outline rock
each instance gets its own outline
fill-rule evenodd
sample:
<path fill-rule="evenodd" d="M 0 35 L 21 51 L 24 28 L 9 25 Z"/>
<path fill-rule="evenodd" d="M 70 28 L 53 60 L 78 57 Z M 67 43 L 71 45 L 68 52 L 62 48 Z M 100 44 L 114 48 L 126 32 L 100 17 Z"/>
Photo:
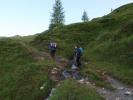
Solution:
<path fill-rule="evenodd" d="M 58 73 L 58 69 L 56 67 L 52 69 L 51 74 L 57 74 Z"/>
<path fill-rule="evenodd" d="M 116 100 L 120 100 L 119 96 L 117 99 L 116 97 Z"/>
<path fill-rule="evenodd" d="M 74 63 L 72 66 L 72 70 L 78 69 L 78 68 Z"/>
<path fill-rule="evenodd" d="M 40 90 L 43 90 L 45 88 L 42 86 L 41 85 Z"/>
<path fill-rule="evenodd" d="M 45 86 L 45 82 L 40 88 L 40 90 L 43 90 Z"/>
<path fill-rule="evenodd" d="M 107 94 L 107 92 L 106 91 L 102 91 L 102 94 Z"/>
<path fill-rule="evenodd" d="M 123 87 L 118 87 L 119 90 L 123 90 L 125 88 Z"/>
<path fill-rule="evenodd" d="M 56 67 L 52 69 L 54 70 L 59 70 L 56 68 Z"/>
<path fill-rule="evenodd" d="M 57 71 L 52 71 L 51 74 L 57 74 Z"/>
<path fill-rule="evenodd" d="M 89 80 L 88 82 L 87 80 L 86 84 L 90 84 Z"/>
<path fill-rule="evenodd" d="M 79 83 L 83 84 L 84 83 L 84 79 L 82 79 L 78 81 Z"/>
<path fill-rule="evenodd" d="M 72 74 L 72 78 L 76 80 L 80 79 L 80 76 L 78 71 L 74 70 L 73 70 L 71 74 Z"/>
<path fill-rule="evenodd" d="M 65 78 L 66 79 L 71 77 L 70 73 L 66 71 L 63 71 L 62 74 Z"/>
<path fill-rule="evenodd" d="M 132 95 L 132 92 L 128 91 L 127 91 L 123 94 L 128 95 Z"/>

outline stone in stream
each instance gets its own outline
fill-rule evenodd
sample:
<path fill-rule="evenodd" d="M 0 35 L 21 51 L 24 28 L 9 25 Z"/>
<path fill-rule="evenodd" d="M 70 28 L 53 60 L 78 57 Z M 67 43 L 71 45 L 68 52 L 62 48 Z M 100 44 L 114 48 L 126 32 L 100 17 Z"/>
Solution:
<path fill-rule="evenodd" d="M 119 98 L 119 97 L 115 99 L 117 100 L 122 100 Z"/>
<path fill-rule="evenodd" d="M 72 70 L 71 75 L 72 73 L 72 78 L 76 80 L 82 79 L 81 78 L 81 76 L 78 70 Z"/>
<path fill-rule="evenodd" d="M 82 79 L 81 78 L 81 76 L 78 70 L 65 70 L 62 72 L 62 76 L 66 79 L 68 78 L 72 78 L 76 80 Z"/>
<path fill-rule="evenodd" d="M 133 93 L 129 91 L 127 91 L 123 94 L 128 95 L 132 95 Z"/>
<path fill-rule="evenodd" d="M 70 72 L 69 72 L 65 70 L 65 71 L 62 72 L 63 77 L 66 79 L 71 77 L 71 76 Z"/>
<path fill-rule="evenodd" d="M 123 87 L 118 87 L 118 90 L 123 90 L 125 88 Z"/>
<path fill-rule="evenodd" d="M 71 69 L 74 70 L 78 69 L 78 67 L 74 64 L 73 63 Z"/>

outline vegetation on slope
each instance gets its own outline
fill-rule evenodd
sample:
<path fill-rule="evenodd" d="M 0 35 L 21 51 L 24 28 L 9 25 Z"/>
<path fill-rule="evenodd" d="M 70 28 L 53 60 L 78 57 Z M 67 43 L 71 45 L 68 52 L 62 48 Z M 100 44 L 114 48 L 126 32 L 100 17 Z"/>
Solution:
<path fill-rule="evenodd" d="M 54 28 L 56 29 L 46 31 L 36 37 L 32 44 L 41 50 L 47 50 L 48 43 L 51 41 L 56 41 L 58 44 L 58 54 L 64 56 L 68 58 L 72 58 L 74 46 L 78 44 L 80 44 L 85 50 L 84 56 L 84 60 L 93 62 L 97 66 L 98 70 L 105 70 L 109 73 L 127 83 L 131 85 L 133 85 L 133 77 L 132 79 L 133 73 L 129 70 L 132 70 L 133 62 L 133 45 L 132 47 L 133 39 L 133 18 L 133 3 L 122 6 L 109 14 L 100 18 L 96 18 L 89 22 L 83 23 L 77 23 L 65 26 L 61 26 L 60 28 Z M 90 68 L 88 64 L 88 68 L 87 66 L 86 69 Z M 95 66 L 91 67 L 95 69 Z"/>
<path fill-rule="evenodd" d="M 17 36 L 9 37 L 13 40 L 21 41 L 27 44 L 32 41 L 34 40 L 34 39 L 37 35 L 36 33 L 35 35 L 23 36 L 15 35 Z"/>
<path fill-rule="evenodd" d="M 27 48 L 22 42 L 10 39 L 4 39 L 4 38 L 0 40 L 0 100 L 40 100 L 47 96 L 50 90 L 54 85 L 54 84 L 48 77 L 48 70 L 54 66 L 55 65 L 52 61 L 44 60 L 39 61 L 39 60 L 34 59 L 34 57 L 31 51 L 28 50 L 31 50 Z M 45 86 L 44 90 L 40 90 L 40 88 L 45 82 Z"/>
<path fill-rule="evenodd" d="M 49 99 L 52 100 L 104 100 L 100 95 L 95 92 L 95 90 L 90 87 L 86 85 L 80 84 L 76 82 L 73 80 L 68 80 L 61 82 L 61 85 L 57 87 L 57 88 L 54 92 L 51 98 Z"/>
<path fill-rule="evenodd" d="M 0 38 L 0 100 L 10 100 L 8 99 L 17 100 L 40 100 L 48 96 L 49 90 L 55 85 L 48 77 L 48 73 L 51 67 L 55 66 L 54 62 L 47 60 L 48 59 L 43 60 L 39 60 L 35 58 L 37 55 L 33 53 L 39 52 L 28 46 L 29 42 L 37 48 L 46 52 L 48 51 L 48 45 L 50 41 L 56 41 L 58 44 L 58 55 L 62 55 L 68 58 L 72 58 L 74 46 L 80 44 L 85 50 L 83 59 L 89 64 L 83 68 L 82 73 L 90 78 L 92 82 L 96 82 L 98 84 L 103 85 L 102 80 L 97 71 L 104 71 L 120 79 L 128 84 L 133 85 L 133 71 L 132 73 L 133 67 L 133 44 L 132 46 L 133 40 L 133 3 L 125 5 L 115 10 L 108 15 L 100 18 L 96 18 L 89 22 L 83 23 L 77 23 L 65 26 L 61 26 L 60 28 L 54 28 L 53 30 L 49 30 L 37 35 L 34 40 L 34 36 L 24 37 L 13 37 L 12 39 L 4 38 Z M 55 92 L 55 94 L 50 98 L 56 100 L 56 99 L 65 97 L 80 99 L 80 97 L 91 100 L 101 100 L 102 98 L 90 88 L 85 86 L 81 86 L 81 85 L 71 80 L 66 80 L 68 81 L 63 82 L 59 88 Z M 45 88 L 40 91 L 40 87 L 45 83 Z"/>

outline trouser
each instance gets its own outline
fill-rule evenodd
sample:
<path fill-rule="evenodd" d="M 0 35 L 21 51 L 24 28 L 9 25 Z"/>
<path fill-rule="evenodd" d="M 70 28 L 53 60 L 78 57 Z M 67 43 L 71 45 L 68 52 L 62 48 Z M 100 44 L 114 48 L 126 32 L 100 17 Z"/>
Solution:
<path fill-rule="evenodd" d="M 51 50 L 50 53 L 51 57 L 54 58 L 55 58 L 55 54 L 56 50 Z"/>
<path fill-rule="evenodd" d="M 81 56 L 77 56 L 76 59 L 77 67 L 80 67 L 81 65 Z"/>

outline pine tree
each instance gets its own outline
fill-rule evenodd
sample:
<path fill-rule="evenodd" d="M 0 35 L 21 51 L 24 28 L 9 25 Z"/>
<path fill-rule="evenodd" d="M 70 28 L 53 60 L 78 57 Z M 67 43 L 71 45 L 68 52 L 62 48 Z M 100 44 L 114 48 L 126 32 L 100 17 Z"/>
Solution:
<path fill-rule="evenodd" d="M 89 20 L 88 16 L 86 11 L 84 11 L 82 17 L 82 21 L 84 22 L 88 22 Z"/>
<path fill-rule="evenodd" d="M 65 18 L 62 4 L 60 0 L 55 0 L 55 3 L 53 8 L 53 12 L 51 18 L 52 16 L 51 21 L 49 28 L 51 29 L 55 27 L 57 27 L 64 24 L 64 16 Z"/>

